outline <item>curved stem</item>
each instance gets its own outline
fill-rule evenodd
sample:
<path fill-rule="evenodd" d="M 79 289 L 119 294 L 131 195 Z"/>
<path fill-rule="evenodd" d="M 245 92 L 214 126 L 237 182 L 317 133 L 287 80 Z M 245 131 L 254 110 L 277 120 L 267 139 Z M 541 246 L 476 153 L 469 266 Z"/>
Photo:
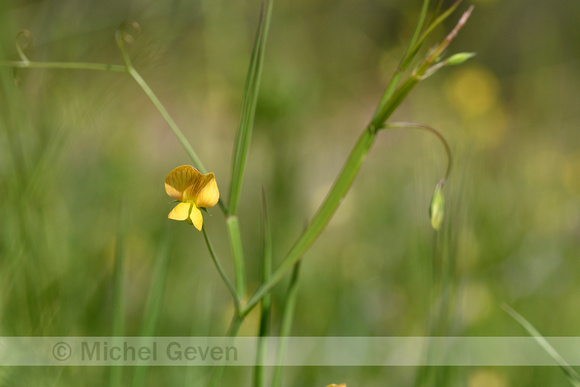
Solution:
<path fill-rule="evenodd" d="M 125 63 L 126 70 L 137 83 L 161 114 L 185 149 L 192 161 L 196 164 L 196 168 L 202 173 L 207 173 L 207 171 L 196 153 L 171 116 L 158 98 L 149 86 L 133 66 L 131 60 L 125 47 L 125 42 L 126 36 L 129 36 L 125 30 L 127 26 L 131 25 L 139 32 L 139 28 L 136 22 L 131 21 L 127 21 L 118 29 L 115 37 L 119 49 Z"/>
<path fill-rule="evenodd" d="M 450 174 L 452 166 L 452 153 L 448 143 L 442 134 L 438 131 L 432 127 L 424 124 L 412 122 L 397 122 L 384 125 L 380 129 L 404 128 L 408 128 L 419 129 L 424 130 L 435 135 L 444 147 L 446 152 L 447 158 L 447 166 L 445 175 L 443 180 L 447 180 Z"/>
<path fill-rule="evenodd" d="M 222 266 L 217 257 L 217 255 L 210 241 L 206 231 L 206 227 L 202 227 L 202 230 L 206 244 L 210 253 L 212 259 L 220 276 L 228 288 L 234 300 L 235 304 L 236 310 L 239 310 L 240 306 L 240 300 L 233 285 L 225 273 Z"/>

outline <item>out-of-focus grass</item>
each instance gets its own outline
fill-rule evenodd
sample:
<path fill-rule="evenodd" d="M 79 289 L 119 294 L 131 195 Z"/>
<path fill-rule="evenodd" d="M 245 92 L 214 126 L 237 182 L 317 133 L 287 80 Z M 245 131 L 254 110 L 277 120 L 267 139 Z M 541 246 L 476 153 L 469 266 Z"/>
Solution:
<path fill-rule="evenodd" d="M 580 198 L 579 59 L 578 4 L 569 1 L 541 2 L 518 1 L 478 1 L 472 19 L 454 44 L 454 51 L 477 51 L 479 57 L 461 67 L 445 70 L 420 85 L 393 118 L 427 123 L 445 133 L 455 153 L 455 166 L 447 188 L 449 217 L 436 244 L 427 216 L 430 194 L 446 165 L 441 145 L 420 131 L 393 131 L 380 135 L 353 187 L 332 222 L 303 261 L 293 335 L 426 335 L 434 293 L 433 258 L 438 250 L 453 264 L 453 303 L 446 334 L 496 336 L 525 334 L 499 307 L 503 301 L 513 305 L 546 336 L 578 335 Z M 0 335 L 109 335 L 112 331 L 114 255 L 121 205 L 126 217 L 125 236 L 126 334 L 139 334 L 159 248 L 167 226 L 174 235 L 157 335 L 222 335 L 232 314 L 229 297 L 205 250 L 202 236 L 181 223 L 166 224 L 170 207 L 162 185 L 167 172 L 189 160 L 156 111 L 126 74 L 55 70 L 1 70 L 0 75 Z M 275 5 L 252 149 L 239 215 L 248 260 L 249 286 L 255 287 L 259 278 L 260 190 L 265 187 L 271 214 L 275 259 L 285 252 L 319 204 L 360 131 L 368 121 L 415 21 L 420 2 L 353 0 L 330 5 L 324 1 L 279 2 Z M 1 6 L 0 59 L 16 59 L 13 40 L 19 28 L 29 28 L 35 41 L 27 53 L 31 59 L 122 63 L 112 37 L 118 24 L 128 16 L 140 22 L 143 32 L 131 49 L 137 67 L 169 109 L 226 194 L 243 83 L 259 6 L 258 2 L 98 2 L 5 2 Z M 284 371 L 287 385 L 327 385 L 330 379 L 353 385 L 411 385 L 417 370 L 396 368 L 288 369 Z M 566 383 L 557 368 L 487 368 L 459 370 L 454 377 L 470 386 L 540 386 Z M 62 385 L 106 381 L 107 369 L 4 369 L 0 375 L 9 385 L 32 384 L 44 379 Z M 221 213 L 214 209 L 204 221 L 229 274 L 232 270 Z M 186 368 L 149 369 L 150 384 L 181 384 L 186 379 Z M 241 329 L 244 334 L 256 335 L 256 319 L 251 316 Z M 274 289 L 274 309 L 284 287 Z M 226 370 L 231 377 L 248 370 Z"/>

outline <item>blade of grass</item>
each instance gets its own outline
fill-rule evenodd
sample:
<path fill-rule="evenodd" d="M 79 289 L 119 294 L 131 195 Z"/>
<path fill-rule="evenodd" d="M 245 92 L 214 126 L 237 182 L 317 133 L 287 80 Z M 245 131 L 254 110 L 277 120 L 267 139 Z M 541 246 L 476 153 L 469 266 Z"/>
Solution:
<path fill-rule="evenodd" d="M 267 339 L 270 334 L 271 304 L 271 294 L 267 294 L 261 301 L 259 337 L 258 342 L 256 358 L 256 365 L 254 371 L 254 387 L 261 387 L 265 386 L 265 372 L 264 361 L 267 354 L 268 341 Z M 262 191 L 262 228 L 263 232 L 262 272 L 262 283 L 268 281 L 270 277 L 272 268 L 272 239 L 270 223 L 267 208 L 264 189 Z"/>
<path fill-rule="evenodd" d="M 245 266 L 243 254 L 243 249 L 239 224 L 238 217 L 236 216 L 227 216 L 226 222 L 234 266 L 235 286 L 236 298 L 240 300 L 240 303 L 245 297 Z"/>
<path fill-rule="evenodd" d="M 113 310 L 112 333 L 112 337 L 120 337 L 124 336 L 125 328 L 125 313 L 126 307 L 125 303 L 124 280 L 124 260 L 125 222 L 123 204 L 119 205 L 119 222 L 116 239 L 115 262 L 113 277 Z M 109 382 L 109 386 L 114 387 L 122 387 L 123 367 L 110 367 Z"/>
<path fill-rule="evenodd" d="M 173 234 L 169 232 L 169 228 L 166 227 L 164 236 L 158 248 L 155 261 L 156 265 L 154 271 L 153 277 L 144 319 L 142 325 L 140 335 L 142 337 L 150 337 L 155 336 L 156 327 L 159 320 L 166 282 L 169 263 L 170 250 Z M 146 366 L 136 367 L 133 379 L 133 387 L 145 386 L 146 382 L 148 367 Z"/>
<path fill-rule="evenodd" d="M 406 48 L 402 58 L 385 91 L 373 117 L 373 122 L 378 122 L 382 119 L 378 117 L 395 91 L 404 72 L 416 56 L 419 50 L 422 46 L 425 40 L 434 29 L 436 27 L 449 17 L 458 6 L 462 0 L 458 0 L 448 9 L 444 13 L 437 17 L 438 12 L 441 5 L 441 1 L 438 2 L 436 8 L 433 18 L 425 32 L 420 35 L 425 20 L 429 5 L 429 1 L 425 0 L 423 4 L 419 18 L 412 37 L 409 42 Z"/>
<path fill-rule="evenodd" d="M 233 318 L 228 329 L 226 337 L 230 340 L 228 344 L 224 345 L 230 345 L 237 335 L 243 321 L 243 317 L 239 314 L 235 313 Z M 225 365 L 221 364 L 220 365 L 214 366 L 209 374 L 207 386 L 212 387 L 216 386 L 222 374 L 223 374 L 224 366 Z"/>
<path fill-rule="evenodd" d="M 401 78 L 407 66 L 416 55 L 417 51 L 414 51 L 411 55 L 410 51 L 414 46 L 423 27 L 423 25 L 429 6 L 429 0 L 424 0 L 420 15 L 416 26 L 412 36 L 404 52 L 403 56 L 388 85 L 375 112 L 374 116 L 376 116 L 390 98 L 398 85 Z"/>
<path fill-rule="evenodd" d="M 300 270 L 301 261 L 298 261 L 293 269 L 292 275 L 285 299 L 286 301 L 283 312 L 276 357 L 276 365 L 274 371 L 272 383 L 272 387 L 277 387 L 281 386 L 282 376 L 282 365 L 287 345 L 287 339 L 290 335 L 297 297 L 298 282 Z"/>
<path fill-rule="evenodd" d="M 424 33 L 420 36 L 415 45 L 411 50 L 404 66 L 406 68 L 421 47 L 427 37 L 432 33 L 434 29 L 448 18 L 456 9 L 463 0 L 458 0 L 440 15 L 433 20 L 428 26 Z"/>
<path fill-rule="evenodd" d="M 513 309 L 504 303 L 502 307 L 508 314 L 522 326 L 555 361 L 566 375 L 572 385 L 576 387 L 580 387 L 580 377 L 572 367 L 568 364 L 531 323 Z"/>
<path fill-rule="evenodd" d="M 370 125 L 377 129 L 381 127 L 413 88 L 425 75 L 443 52 L 449 45 L 456 36 L 459 31 L 465 24 L 469 18 L 473 9 L 472 5 L 467 11 L 463 13 L 457 24 L 441 43 L 434 49 L 427 56 L 408 79 L 399 87 L 393 92 L 388 102 L 378 108 Z M 432 23 L 416 44 L 419 47 L 434 27 L 444 21 L 459 4 L 460 0 L 458 0 L 451 8 L 447 10 Z"/>
<path fill-rule="evenodd" d="M 228 213 L 227 224 L 234 265 L 236 291 L 240 300 L 245 299 L 245 268 L 241 236 L 237 214 L 246 162 L 249 151 L 260 84 L 262 67 L 268 31 L 271 19 L 273 0 L 266 0 L 262 5 L 258 28 L 252 53 L 244 90 L 241 115 L 234 152 L 230 190 L 228 205 Z"/>
<path fill-rule="evenodd" d="M 254 44 L 244 89 L 241 116 L 237 134 L 236 143 L 234 151 L 231 181 L 228 205 L 230 215 L 237 214 L 246 162 L 249 151 L 254 122 L 255 113 L 258 99 L 262 68 L 266 44 L 271 19 L 273 4 L 273 0 L 264 0 L 262 5 L 258 28 Z"/>

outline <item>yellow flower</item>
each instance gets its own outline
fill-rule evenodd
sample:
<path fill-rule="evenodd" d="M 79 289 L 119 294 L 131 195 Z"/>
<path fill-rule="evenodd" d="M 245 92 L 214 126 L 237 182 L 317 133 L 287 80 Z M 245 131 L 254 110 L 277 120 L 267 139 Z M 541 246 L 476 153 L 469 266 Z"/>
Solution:
<path fill-rule="evenodd" d="M 174 169 L 168 175 L 165 181 L 165 188 L 168 195 L 177 201 L 181 202 L 169 213 L 168 218 L 176 220 L 185 220 L 201 231 L 203 223 L 203 220 L 200 208 L 210 208 L 216 205 L 219 199 L 219 193 L 215 177 L 213 173 L 203 174 L 193 167 L 188 165 L 184 165 Z"/>

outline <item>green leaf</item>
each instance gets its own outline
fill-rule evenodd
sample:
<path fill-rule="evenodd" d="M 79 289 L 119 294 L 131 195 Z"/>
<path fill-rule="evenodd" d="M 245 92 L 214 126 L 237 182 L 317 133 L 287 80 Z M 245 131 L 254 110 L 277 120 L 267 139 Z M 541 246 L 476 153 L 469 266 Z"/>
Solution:
<path fill-rule="evenodd" d="M 241 118 L 238 129 L 233 159 L 232 173 L 229 200 L 229 215 L 236 214 L 240 198 L 246 162 L 249 151 L 260 84 L 262 67 L 266 43 L 271 17 L 273 0 L 267 0 L 262 5 L 262 9 L 258 29 L 255 40 L 245 85 L 242 106 Z"/>

